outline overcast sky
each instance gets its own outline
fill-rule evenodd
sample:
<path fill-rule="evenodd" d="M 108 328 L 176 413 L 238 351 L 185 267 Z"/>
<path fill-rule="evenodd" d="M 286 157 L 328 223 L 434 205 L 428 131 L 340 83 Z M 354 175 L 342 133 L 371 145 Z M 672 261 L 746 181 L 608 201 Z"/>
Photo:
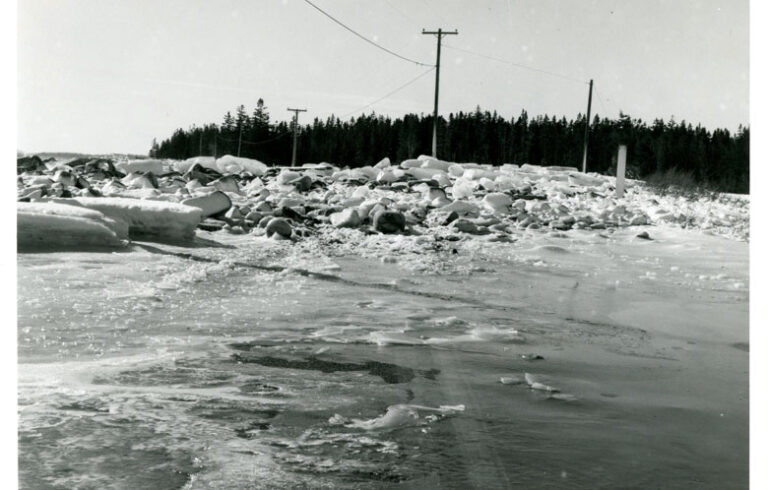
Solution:
<path fill-rule="evenodd" d="M 166 139 L 176 128 L 221 121 L 224 112 L 244 103 L 250 113 L 259 98 L 263 98 L 274 121 L 290 119 L 286 107 L 307 107 L 301 121 L 348 113 L 369 104 L 429 69 L 397 58 L 362 41 L 301 0 L 25 0 L 18 4 L 18 149 L 30 151 L 128 152 L 146 154 L 153 138 Z M 593 113 L 614 118 L 620 110 L 650 122 L 655 118 L 685 120 L 711 129 L 749 124 L 749 4 L 747 0 L 355 0 L 312 0 L 315 4 L 365 36 L 406 57 L 429 64 L 435 61 L 436 37 L 421 35 L 421 29 L 458 29 L 460 35 L 444 37 L 440 94 L 440 114 L 483 107 L 510 118 L 525 109 L 531 115 L 545 114 L 572 117 L 585 112 L 589 78 L 595 79 Z M 398 93 L 366 109 L 382 114 L 431 113 L 435 73 L 429 73 Z M 565 78 L 489 59 L 496 58 L 561 75 Z"/>

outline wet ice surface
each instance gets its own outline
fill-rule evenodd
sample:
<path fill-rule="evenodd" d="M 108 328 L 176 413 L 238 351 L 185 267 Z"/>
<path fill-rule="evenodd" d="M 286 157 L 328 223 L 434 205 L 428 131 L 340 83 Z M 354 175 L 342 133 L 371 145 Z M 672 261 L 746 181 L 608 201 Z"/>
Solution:
<path fill-rule="evenodd" d="M 694 232 L 662 227 L 634 227 L 610 233 L 574 230 L 563 233 L 533 232 L 514 243 L 493 243 L 477 237 L 449 242 L 422 237 L 349 235 L 331 243 L 320 237 L 294 243 L 220 234 L 199 234 L 229 247 L 183 248 L 157 244 L 135 245 L 127 252 L 23 254 L 19 256 L 19 410 L 20 476 L 22 488 L 703 488 L 746 488 L 748 472 L 748 244 Z M 645 229 L 654 240 L 636 238 Z M 192 254 L 195 260 L 170 253 Z"/>

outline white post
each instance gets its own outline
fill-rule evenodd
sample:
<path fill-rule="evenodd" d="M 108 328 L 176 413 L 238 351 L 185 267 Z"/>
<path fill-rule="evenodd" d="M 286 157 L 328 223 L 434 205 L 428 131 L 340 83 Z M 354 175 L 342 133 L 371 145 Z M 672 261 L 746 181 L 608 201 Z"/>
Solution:
<path fill-rule="evenodd" d="M 619 145 L 618 152 L 617 168 L 616 183 L 616 197 L 619 198 L 623 197 L 625 184 L 626 157 L 627 153 L 627 149 L 626 145 Z"/>

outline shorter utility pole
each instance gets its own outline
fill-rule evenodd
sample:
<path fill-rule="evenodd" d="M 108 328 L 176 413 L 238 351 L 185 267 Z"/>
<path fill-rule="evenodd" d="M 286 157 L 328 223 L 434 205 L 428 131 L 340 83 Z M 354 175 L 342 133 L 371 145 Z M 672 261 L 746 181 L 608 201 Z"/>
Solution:
<path fill-rule="evenodd" d="M 583 173 L 586 173 L 587 159 L 588 139 L 590 123 L 591 111 L 591 106 L 593 85 L 593 81 L 594 80 L 590 79 L 589 84 L 589 89 L 588 104 L 586 118 L 585 122 L 584 143 L 583 157 L 582 170 Z"/>
<path fill-rule="evenodd" d="M 217 157 L 217 149 L 218 133 L 218 129 L 217 131 L 214 135 L 213 155 L 214 161 Z"/>
<path fill-rule="evenodd" d="M 202 145 L 203 133 L 201 129 L 199 140 L 199 156 L 202 156 Z"/>
<path fill-rule="evenodd" d="M 439 83 L 440 66 L 441 42 L 442 37 L 446 35 L 458 35 L 458 31 L 443 31 L 441 27 L 436 31 L 427 31 L 423 29 L 422 34 L 427 35 L 437 35 L 437 59 L 435 67 L 436 68 L 435 89 L 433 120 L 433 130 L 432 153 L 433 158 L 437 158 L 437 137 L 438 115 L 438 105 Z"/>
<path fill-rule="evenodd" d="M 293 145 L 292 160 L 291 167 L 295 167 L 296 165 L 297 150 L 298 130 L 298 118 L 299 112 L 306 112 L 308 109 L 287 108 L 288 111 L 294 111 L 293 126 Z"/>

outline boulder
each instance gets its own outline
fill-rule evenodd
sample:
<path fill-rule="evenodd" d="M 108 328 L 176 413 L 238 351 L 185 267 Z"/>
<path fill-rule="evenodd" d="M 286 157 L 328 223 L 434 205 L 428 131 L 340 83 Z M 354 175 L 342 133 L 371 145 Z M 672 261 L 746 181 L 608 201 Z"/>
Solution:
<path fill-rule="evenodd" d="M 292 233 L 292 228 L 290 223 L 287 219 L 283 218 L 271 218 L 266 225 L 266 234 L 269 238 L 274 235 L 278 235 L 284 238 L 290 238 Z"/>
<path fill-rule="evenodd" d="M 373 222 L 373 226 L 375 230 L 386 234 L 402 232 L 405 228 L 406 222 L 406 217 L 401 213 L 396 211 L 382 210 L 374 214 Z"/>

